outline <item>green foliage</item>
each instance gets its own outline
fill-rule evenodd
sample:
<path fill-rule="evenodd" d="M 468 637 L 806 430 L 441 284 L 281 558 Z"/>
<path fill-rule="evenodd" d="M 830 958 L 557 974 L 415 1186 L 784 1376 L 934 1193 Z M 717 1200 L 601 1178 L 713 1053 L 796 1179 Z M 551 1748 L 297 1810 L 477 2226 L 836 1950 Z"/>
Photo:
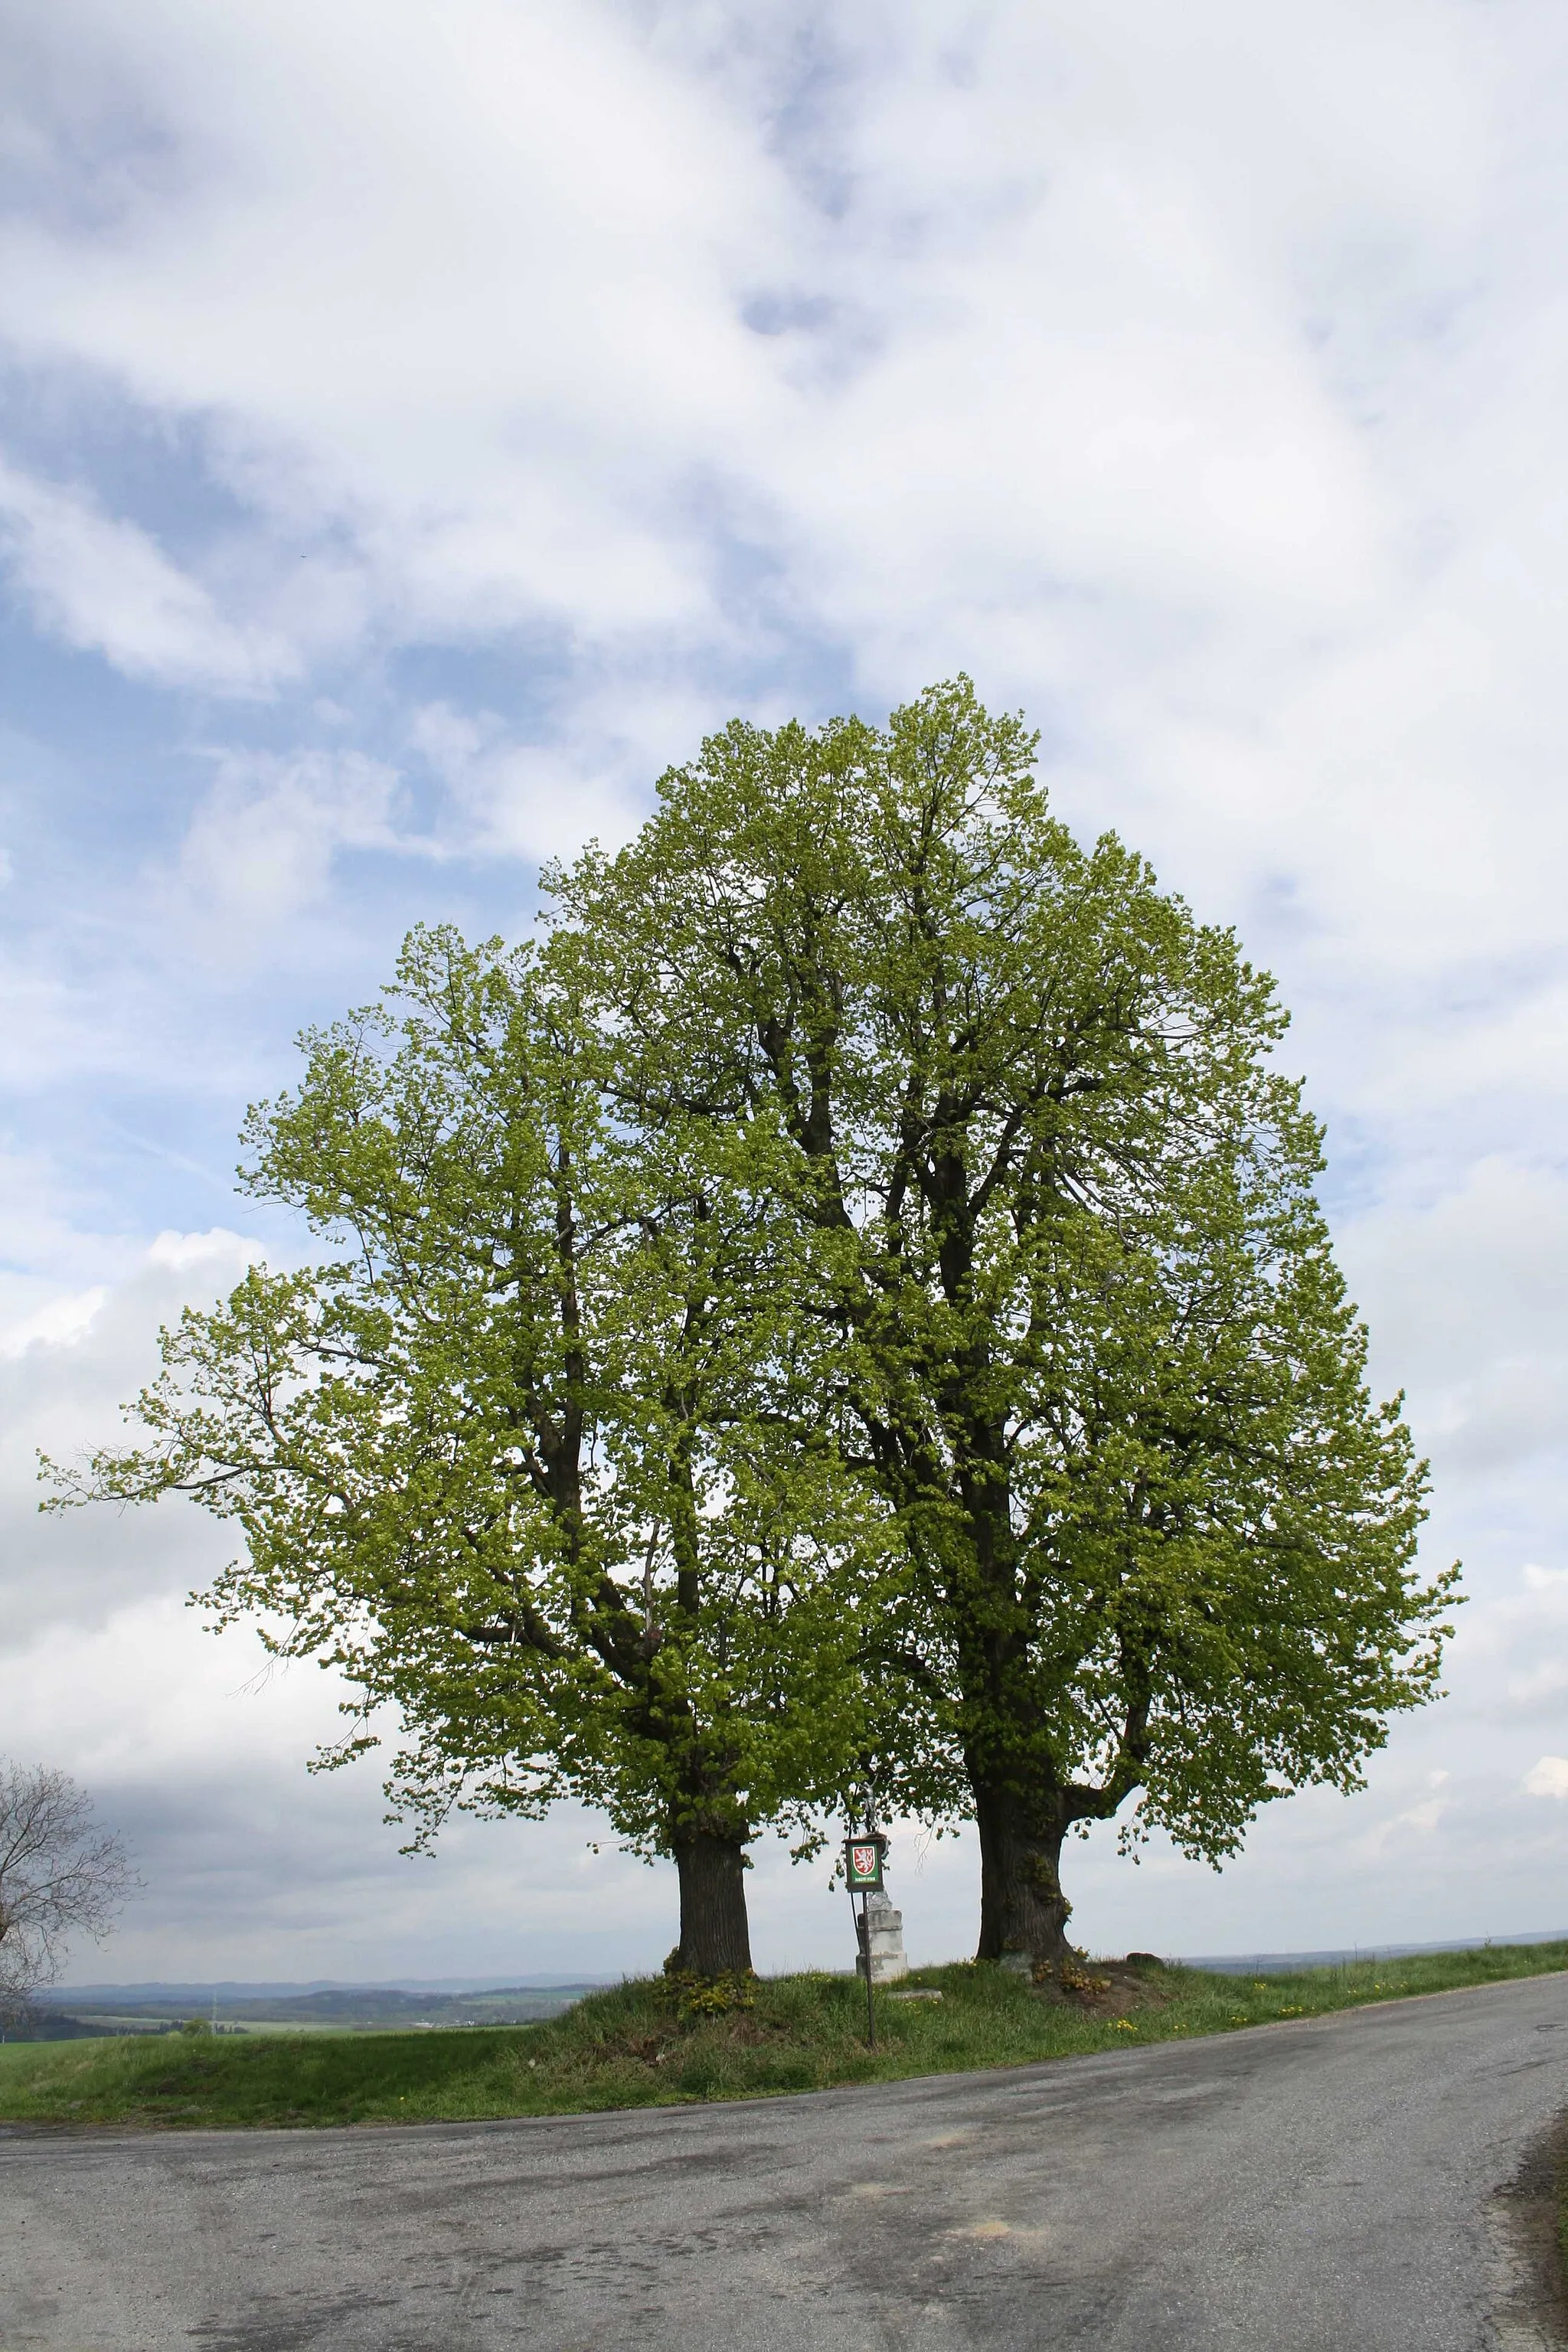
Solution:
<path fill-rule="evenodd" d="M 531 1815 L 566 1791 L 600 1805 L 641 1851 L 668 1852 L 686 1833 L 743 1841 L 766 1821 L 800 1817 L 837 1785 L 857 1731 L 844 1562 L 877 1539 L 876 1516 L 809 1424 L 824 1335 L 798 1308 L 803 1247 L 779 1204 L 767 1122 L 665 1121 L 656 1138 L 630 1137 L 607 1116 L 603 1047 L 573 992 L 524 951 L 415 931 L 384 1001 L 307 1038 L 303 1084 L 248 1115 L 246 1189 L 300 1210 L 333 1254 L 297 1274 L 254 1269 L 217 1312 L 188 1312 L 163 1339 L 164 1373 L 133 1408 L 147 1442 L 94 1456 L 68 1496 L 140 1501 L 183 1491 L 241 1528 L 245 1550 L 205 1596 L 219 1624 L 254 1617 L 277 1654 L 317 1657 L 344 1673 L 360 1695 L 334 1763 L 375 1745 L 389 1710 L 405 1729 L 391 1791 L 426 1836 L 452 1803 Z"/>
<path fill-rule="evenodd" d="M 1364 1386 L 1365 1347 L 1314 1196 L 1321 1136 L 1273 1059 L 1287 1017 L 1228 932 L 1200 925 L 1111 835 L 1083 850 L 1050 814 L 1022 724 L 984 712 L 963 679 L 895 712 L 885 733 L 853 720 L 768 732 L 736 722 L 662 782 L 658 812 L 630 847 L 552 876 L 560 922 L 552 952 L 601 1005 L 622 1117 L 647 1139 L 705 1118 L 720 1132 L 762 1125 L 840 1342 L 819 1407 L 899 1525 L 903 1545 L 865 1613 L 884 1799 L 938 1819 L 977 1807 L 987 1853 L 1065 1916 L 1052 1860 L 1063 1830 L 1140 1801 L 1130 1835 L 1158 1823 L 1192 1854 L 1230 1853 L 1259 1805 L 1307 1781 L 1352 1789 L 1390 1715 L 1434 1695 L 1452 1573 L 1424 1583 L 1413 1566 L 1425 1480 L 1395 1403 L 1374 1407 Z"/>
<path fill-rule="evenodd" d="M 506 2030 L 263 2037 L 190 2042 L 164 2036 L 0 2047 L 0 2120 L 195 2128 L 232 2126 L 301 2127 L 568 2113 L 778 2094 L 1047 2060 L 1323 2014 L 1369 2002 L 1564 1970 L 1568 1946 L 1558 1944 L 1441 1954 L 1242 1980 L 1184 1969 L 1121 1969 L 1116 1995 L 1089 2006 L 1041 1996 L 1010 1970 L 968 1964 L 917 1971 L 910 1985 L 942 1990 L 941 2002 L 903 2002 L 877 1994 L 877 2053 L 867 2051 L 864 1986 L 851 1979 L 808 1975 L 755 1981 L 752 2006 L 714 2015 L 681 2014 L 678 1997 L 664 1979 L 639 1980 L 594 1996 L 549 2024 Z"/>
<path fill-rule="evenodd" d="M 426 1836 L 453 1802 L 531 1814 L 567 1791 L 600 1805 L 645 1853 L 790 1822 L 808 1850 L 847 1787 L 938 1823 L 974 1812 L 985 1863 L 984 1950 L 1067 1956 L 1058 1854 L 1066 1829 L 1121 1814 L 1129 1841 L 1158 1825 L 1190 1854 L 1223 1859 L 1263 1804 L 1311 1781 L 1353 1790 L 1392 1714 L 1434 1696 L 1456 1570 L 1424 1581 L 1415 1563 L 1426 1486 L 1398 1406 L 1371 1400 L 1364 1342 L 1315 1197 L 1322 1137 L 1275 1059 L 1287 1016 L 1229 932 L 1203 925 L 1110 834 L 1084 849 L 1051 814 L 1022 722 L 985 713 L 963 678 L 870 726 L 729 728 L 661 782 L 658 811 L 631 846 L 551 877 L 556 917 L 541 955 L 416 930 L 383 1002 L 307 1039 L 304 1084 L 249 1117 L 247 1186 L 302 1211 L 332 1254 L 300 1274 L 253 1272 L 217 1314 L 188 1314 L 164 1342 L 165 1374 L 135 1408 L 146 1442 L 93 1458 L 74 1494 L 132 1501 L 183 1490 L 240 1525 L 246 1549 L 209 1596 L 218 1622 L 257 1617 L 276 1650 L 339 1666 L 361 1695 L 336 1761 L 405 1727 L 391 1788 Z"/>

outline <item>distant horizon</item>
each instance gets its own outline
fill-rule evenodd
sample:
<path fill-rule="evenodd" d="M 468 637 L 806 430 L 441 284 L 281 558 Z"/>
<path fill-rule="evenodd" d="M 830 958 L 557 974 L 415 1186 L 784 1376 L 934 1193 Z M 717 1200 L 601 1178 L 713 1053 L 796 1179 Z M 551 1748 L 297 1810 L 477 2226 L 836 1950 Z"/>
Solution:
<path fill-rule="evenodd" d="M 458 1994 L 486 1991 L 546 1990 L 581 1985 L 591 1989 L 621 1981 L 621 1978 L 563 1972 L 505 1977 L 419 1978 L 405 1976 L 381 1979 L 317 1978 L 303 1979 L 262 1979 L 205 1978 L 126 1980 L 61 1984 L 39 1990 L 37 2000 L 101 1998 L 116 1995 L 143 1999 L 228 1995 L 248 1998 L 278 1998 L 327 1991 L 392 1991 Z"/>
<path fill-rule="evenodd" d="M 119 1997 L 151 2000 L 219 1996 L 279 1999 L 327 1991 L 392 1991 L 453 1995 L 583 1988 L 592 1990 L 617 1983 L 635 1972 L 629 1969 L 612 1976 L 556 1973 L 486 1977 L 279 1979 L 192 1979 L 60 1984 L 37 1994 L 37 2000 Z M 1418 1942 L 1378 1941 L 1311 1949 L 1163 1955 L 1174 1965 L 1220 1971 L 1331 1966 L 1356 1959 L 1392 1958 L 1500 1946 L 1526 1946 L 1568 1940 L 1568 1927 Z"/>

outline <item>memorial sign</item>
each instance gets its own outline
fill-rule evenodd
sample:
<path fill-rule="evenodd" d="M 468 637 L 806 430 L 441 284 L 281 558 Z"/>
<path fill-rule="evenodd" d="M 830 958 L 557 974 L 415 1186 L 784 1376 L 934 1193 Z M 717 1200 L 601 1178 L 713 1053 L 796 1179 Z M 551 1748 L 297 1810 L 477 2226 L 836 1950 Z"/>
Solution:
<path fill-rule="evenodd" d="M 845 1862 L 847 1884 L 850 1893 L 881 1891 L 883 1886 L 883 1861 L 888 1841 L 879 1832 L 859 1837 L 852 1836 L 845 1841 Z"/>
<path fill-rule="evenodd" d="M 870 1936 L 866 1909 L 871 1895 L 883 1889 L 883 1866 L 889 1841 L 879 1831 L 869 1829 L 862 1833 L 850 1832 L 842 1846 L 845 1877 L 853 1913 L 856 1894 L 862 1898 L 858 1931 L 866 1973 L 868 2046 L 876 2048 Z"/>

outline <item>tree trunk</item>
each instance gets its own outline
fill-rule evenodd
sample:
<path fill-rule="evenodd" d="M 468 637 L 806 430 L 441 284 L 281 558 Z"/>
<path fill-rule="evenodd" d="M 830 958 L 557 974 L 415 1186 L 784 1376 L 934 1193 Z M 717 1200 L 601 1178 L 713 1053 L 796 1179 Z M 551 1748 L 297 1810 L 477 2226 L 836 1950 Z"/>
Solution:
<path fill-rule="evenodd" d="M 700 1832 L 676 1841 L 674 1849 L 679 1879 L 680 1934 L 675 1964 L 680 1969 L 707 1979 L 752 1969 L 744 1878 L 743 1843 Z"/>
<path fill-rule="evenodd" d="M 1067 1825 L 1057 1810 L 1029 1804 L 1010 1789 L 977 1784 L 974 1790 L 982 1863 L 982 1916 L 977 1958 L 1020 1969 L 1057 1965 L 1073 1954 L 1065 1931 L 1071 1907 L 1062 1892 L 1059 1876 L 1060 1850 Z"/>

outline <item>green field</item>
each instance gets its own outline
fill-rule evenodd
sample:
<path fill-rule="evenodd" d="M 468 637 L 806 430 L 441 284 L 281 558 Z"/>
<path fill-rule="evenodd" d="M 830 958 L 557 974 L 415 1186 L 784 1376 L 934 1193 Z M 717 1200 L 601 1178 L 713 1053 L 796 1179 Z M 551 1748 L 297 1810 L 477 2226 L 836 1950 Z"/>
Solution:
<path fill-rule="evenodd" d="M 597 1992 L 550 2022 L 505 2029 L 235 2037 L 147 2037 L 0 2046 L 0 2120 L 35 2124 L 294 2127 L 507 2117 L 741 2097 L 1029 2062 L 1265 2024 L 1409 1995 L 1568 1970 L 1568 1942 L 1438 1954 L 1248 1979 L 1148 1964 L 1090 1962 L 1078 1985 L 1039 1989 L 994 1967 L 966 1964 L 915 1971 L 906 1988 L 942 1991 L 940 2002 L 877 1995 L 878 2052 L 867 2050 L 864 1989 L 851 1979 L 812 1974 L 752 1981 L 731 2004 L 656 1978 Z"/>

